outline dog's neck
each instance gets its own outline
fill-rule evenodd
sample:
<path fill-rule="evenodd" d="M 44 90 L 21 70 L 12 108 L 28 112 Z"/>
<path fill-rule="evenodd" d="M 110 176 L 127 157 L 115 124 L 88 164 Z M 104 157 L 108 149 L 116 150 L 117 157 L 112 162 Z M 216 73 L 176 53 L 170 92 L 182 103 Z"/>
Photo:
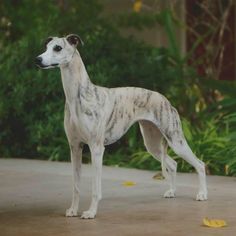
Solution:
<path fill-rule="evenodd" d="M 66 100 L 67 102 L 72 103 L 77 98 L 79 93 L 81 89 L 89 90 L 94 86 L 90 80 L 86 70 L 83 62 L 78 51 L 76 50 L 73 56 L 71 61 L 67 64 L 60 67 L 62 79 L 62 82 L 65 94 Z"/>

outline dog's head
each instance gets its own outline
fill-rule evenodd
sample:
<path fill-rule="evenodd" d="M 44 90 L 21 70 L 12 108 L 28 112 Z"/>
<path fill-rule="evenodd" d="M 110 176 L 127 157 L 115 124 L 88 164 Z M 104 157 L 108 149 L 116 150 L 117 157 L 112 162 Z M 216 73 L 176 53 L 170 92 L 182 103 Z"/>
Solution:
<path fill-rule="evenodd" d="M 40 67 L 45 69 L 52 68 L 62 65 L 65 65 L 69 63 L 73 57 L 73 56 L 76 51 L 76 47 L 79 45 L 83 45 L 83 42 L 79 36 L 74 34 L 71 34 L 67 36 L 62 38 L 54 37 L 49 37 L 45 42 L 46 51 L 37 57 L 36 57 L 35 61 L 36 65 Z"/>

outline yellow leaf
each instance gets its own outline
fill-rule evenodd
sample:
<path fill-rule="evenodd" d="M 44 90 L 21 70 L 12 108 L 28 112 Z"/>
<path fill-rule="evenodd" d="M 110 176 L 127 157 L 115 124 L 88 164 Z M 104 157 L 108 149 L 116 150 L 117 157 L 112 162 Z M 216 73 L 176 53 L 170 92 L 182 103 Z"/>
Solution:
<path fill-rule="evenodd" d="M 226 222 L 224 220 L 216 219 L 212 219 L 204 218 L 203 220 L 203 224 L 206 226 L 216 228 L 227 226 Z"/>
<path fill-rule="evenodd" d="M 121 184 L 126 187 L 130 187 L 136 185 L 136 183 L 132 181 L 125 181 Z"/>
<path fill-rule="evenodd" d="M 157 180 L 161 180 L 165 179 L 163 175 L 161 175 L 163 174 L 159 172 L 152 177 L 152 178 Z"/>
<path fill-rule="evenodd" d="M 133 10 L 138 13 L 139 12 L 140 12 L 142 5 L 142 1 L 140 0 L 135 0 L 134 4 L 133 5 Z"/>

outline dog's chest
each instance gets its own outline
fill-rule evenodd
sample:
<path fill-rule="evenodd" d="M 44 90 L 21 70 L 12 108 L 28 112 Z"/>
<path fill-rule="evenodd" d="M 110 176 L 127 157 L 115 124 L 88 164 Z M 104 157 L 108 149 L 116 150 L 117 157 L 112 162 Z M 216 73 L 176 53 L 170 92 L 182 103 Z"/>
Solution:
<path fill-rule="evenodd" d="M 100 125 L 102 124 L 104 119 L 103 118 L 105 108 L 104 107 L 104 103 L 100 97 L 99 102 L 95 99 L 92 97 L 86 96 L 82 94 L 77 99 L 72 102 L 67 104 L 65 112 L 67 117 L 66 121 L 69 128 L 70 132 L 81 138 L 83 142 L 88 143 L 89 139 L 90 140 L 98 134 Z"/>
<path fill-rule="evenodd" d="M 68 134 L 72 137 L 78 137 L 84 142 L 88 142 L 86 141 L 90 138 L 93 124 L 93 122 L 90 117 L 90 119 L 88 119 L 88 115 L 89 116 L 89 118 L 91 113 L 89 111 L 85 112 L 87 113 L 81 112 L 81 107 L 79 107 L 77 103 L 72 103 L 70 104 L 66 104 L 65 111 L 65 130 L 66 128 Z"/>

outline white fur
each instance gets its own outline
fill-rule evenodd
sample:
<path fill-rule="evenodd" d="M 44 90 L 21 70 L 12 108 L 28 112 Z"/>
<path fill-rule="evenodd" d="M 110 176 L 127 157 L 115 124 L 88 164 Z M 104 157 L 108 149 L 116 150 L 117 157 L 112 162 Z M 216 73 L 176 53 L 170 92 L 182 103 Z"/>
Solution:
<path fill-rule="evenodd" d="M 128 87 L 124 88 L 114 88 L 110 89 L 94 85 L 89 78 L 79 53 L 76 49 L 77 43 L 71 45 L 68 38 L 54 38 L 47 44 L 47 50 L 39 56 L 42 60 L 41 67 L 50 68 L 57 64 L 60 68 L 62 77 L 62 82 L 66 99 L 64 124 L 66 133 L 71 150 L 71 158 L 73 170 L 73 194 L 71 207 L 66 212 L 66 216 L 77 216 L 79 207 L 80 179 L 82 153 L 83 143 L 88 144 L 91 152 L 93 175 L 92 200 L 89 209 L 82 214 L 81 218 L 87 219 L 94 218 L 97 212 L 98 204 L 102 197 L 101 187 L 102 169 L 102 162 L 104 150 L 104 146 L 114 142 L 124 135 L 131 125 L 138 121 L 140 126 L 146 148 L 155 159 L 161 161 L 164 175 L 170 184 L 170 188 L 163 196 L 169 198 L 175 197 L 176 185 L 175 181 L 176 177 L 177 163 L 167 155 L 167 147 L 170 146 L 175 152 L 189 163 L 194 166 L 198 173 L 199 177 L 199 191 L 196 198 L 198 200 L 207 200 L 207 192 L 204 163 L 196 158 L 187 143 L 182 132 L 181 123 L 177 112 L 171 105 L 165 97 L 156 92 L 144 89 Z M 55 45 L 60 45 L 63 49 L 59 52 L 54 52 Z"/>

